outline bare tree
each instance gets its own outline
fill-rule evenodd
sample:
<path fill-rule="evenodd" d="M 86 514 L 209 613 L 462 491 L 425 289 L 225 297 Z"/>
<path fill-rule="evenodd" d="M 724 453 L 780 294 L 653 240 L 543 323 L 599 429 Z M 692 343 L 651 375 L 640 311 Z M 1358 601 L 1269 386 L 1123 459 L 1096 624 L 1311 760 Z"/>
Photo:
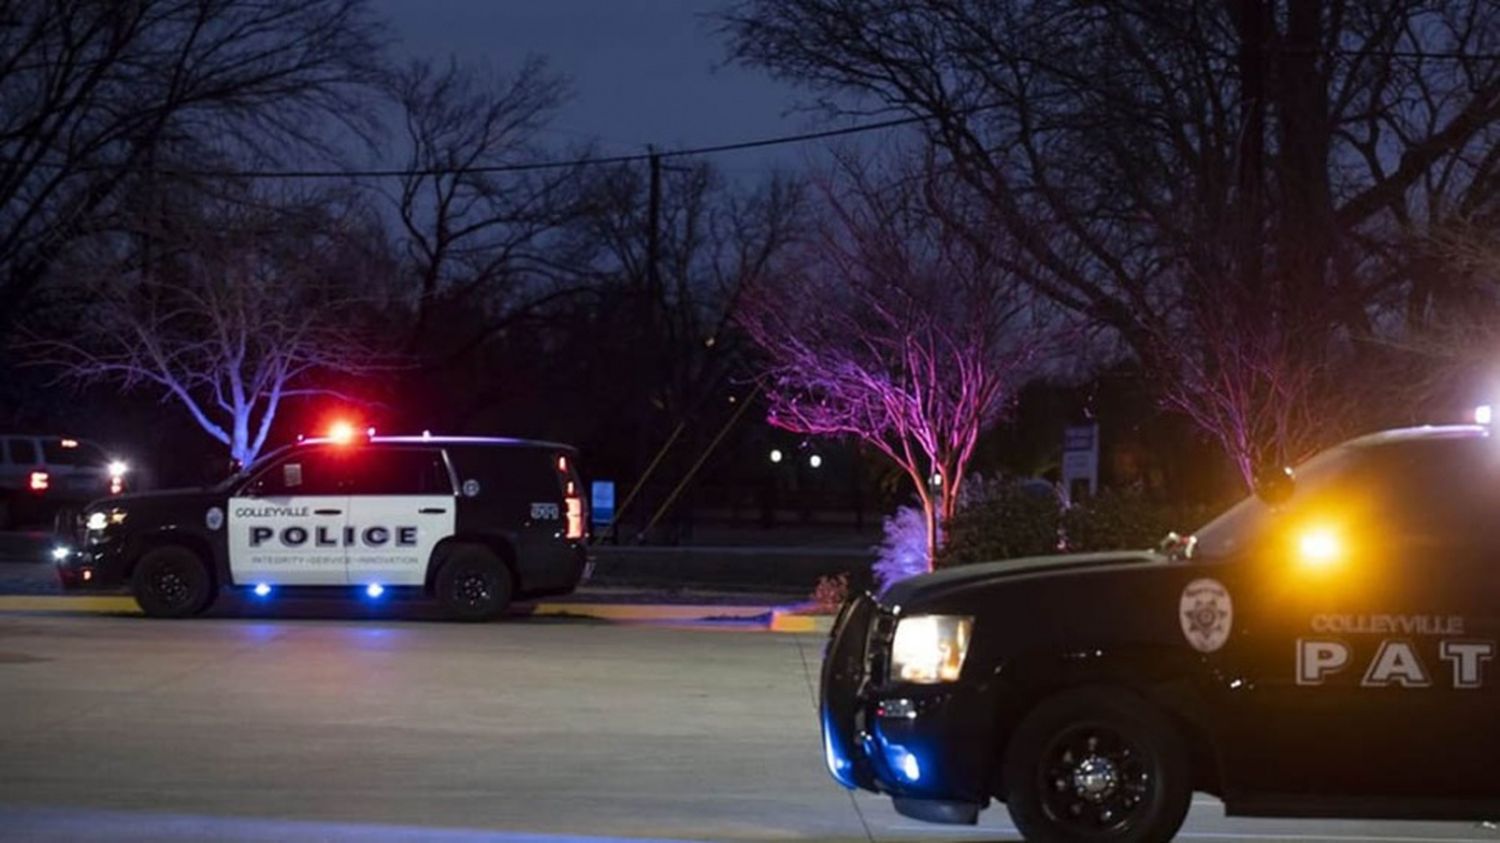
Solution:
<path fill-rule="evenodd" d="M 58 368 L 66 379 L 157 390 L 164 401 L 180 406 L 241 465 L 249 465 L 263 449 L 284 401 L 299 396 L 339 393 L 329 379 L 362 375 L 378 364 L 360 325 L 375 303 L 371 288 L 379 288 L 378 265 L 363 242 L 374 234 L 371 221 L 331 215 L 327 207 L 271 210 L 245 206 L 216 208 L 194 218 L 169 217 L 170 231 L 157 232 L 157 240 L 174 246 L 143 265 L 135 253 L 110 258 L 97 252 L 70 257 L 70 269 L 88 273 L 91 304 L 79 319 L 77 333 L 64 339 L 33 337 L 28 348 L 40 363 Z"/>
<path fill-rule="evenodd" d="M 780 271 L 750 289 L 739 320 L 766 358 L 762 379 L 773 424 L 798 433 L 855 437 L 883 453 L 910 477 L 928 518 L 928 565 L 936 558 L 941 526 L 952 517 L 978 437 L 1012 402 L 1026 370 L 1042 353 L 1041 314 L 989 249 L 980 249 L 945 221 L 953 212 L 934 213 L 946 190 L 942 182 L 903 180 L 881 185 L 851 168 L 851 189 L 827 191 L 827 221 L 810 244 L 779 265 Z"/>
<path fill-rule="evenodd" d="M 1020 248 L 995 259 L 1050 299 L 1113 329 L 1158 378 L 1169 404 L 1185 410 L 1221 443 L 1248 479 L 1256 462 L 1283 462 L 1339 430 L 1318 402 L 1351 378 L 1358 345 L 1387 329 L 1392 298 L 1428 296 L 1431 278 L 1412 273 L 1407 246 L 1427 228 L 1492 201 L 1500 180 L 1500 7 L 1487 0 L 1332 2 L 1325 0 L 1202 0 L 1173 4 L 1138 0 L 741 0 L 725 18 L 736 57 L 808 84 L 835 113 L 902 113 L 924 118 L 923 129 L 948 166 L 991 210 L 983 220 Z"/>
<path fill-rule="evenodd" d="M 340 130 L 364 134 L 370 127 L 358 92 L 370 79 L 383 37 L 359 0 L 65 0 L 0 0 L 0 297 L 9 316 L 44 279 L 54 261 L 80 237 L 118 229 L 122 196 L 165 171 L 210 169 L 227 160 L 258 163 L 313 152 L 332 153 L 326 139 Z"/>
<path fill-rule="evenodd" d="M 416 62 L 393 79 L 392 91 L 401 107 L 410 148 L 408 166 L 395 199 L 411 274 L 417 287 L 406 347 L 413 352 L 423 345 L 446 361 L 464 355 L 549 303 L 581 292 L 575 266 L 561 250 L 556 233 L 579 214 L 580 167 L 560 164 L 550 168 L 528 169 L 549 157 L 537 137 L 566 94 L 566 83 L 538 59 L 530 59 L 509 76 L 451 63 L 443 68 Z M 434 319 L 446 319 L 439 350 L 432 347 Z M 518 171 L 493 171 L 522 163 L 529 168 Z"/>

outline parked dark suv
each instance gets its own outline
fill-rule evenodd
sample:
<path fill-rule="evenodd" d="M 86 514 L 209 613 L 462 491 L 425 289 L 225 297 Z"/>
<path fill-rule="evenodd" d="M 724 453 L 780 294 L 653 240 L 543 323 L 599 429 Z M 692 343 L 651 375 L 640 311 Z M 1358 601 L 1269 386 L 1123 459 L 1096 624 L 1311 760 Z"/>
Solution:
<path fill-rule="evenodd" d="M 96 498 L 124 493 L 133 484 L 129 466 L 119 456 L 111 456 L 98 444 L 68 436 L 31 434 L 0 434 L 0 530 L 17 525 L 38 525 L 50 522 L 57 512 L 72 510 Z"/>
<path fill-rule="evenodd" d="M 1500 749 L 1500 678 L 1495 661 L 1500 640 L 1500 528 L 1500 442 L 1486 426 L 1452 426 L 1392 431 L 1355 440 L 1324 452 L 1185 538 L 1171 537 L 1157 550 L 1021 559 L 954 568 L 899 583 L 879 598 L 865 595 L 844 606 L 835 624 L 822 676 L 821 713 L 827 766 L 841 784 L 889 794 L 899 813 L 935 822 L 972 823 L 991 799 L 1000 799 L 1027 840 L 1161 841 L 1176 834 L 1196 789 L 1220 795 L 1229 815 L 1450 819 L 1500 817 L 1500 784 L 1490 772 Z"/>
<path fill-rule="evenodd" d="M 482 620 L 501 615 L 512 598 L 570 593 L 584 576 L 587 517 L 574 449 L 566 445 L 525 440 L 422 435 L 310 440 L 279 450 L 217 487 L 124 496 L 94 503 L 82 515 L 75 548 L 57 565 L 65 589 L 113 589 L 128 585 L 146 615 L 178 618 L 204 612 L 221 588 L 244 589 L 264 599 L 281 592 L 341 591 L 379 600 L 391 591 L 435 596 L 455 619 Z"/>

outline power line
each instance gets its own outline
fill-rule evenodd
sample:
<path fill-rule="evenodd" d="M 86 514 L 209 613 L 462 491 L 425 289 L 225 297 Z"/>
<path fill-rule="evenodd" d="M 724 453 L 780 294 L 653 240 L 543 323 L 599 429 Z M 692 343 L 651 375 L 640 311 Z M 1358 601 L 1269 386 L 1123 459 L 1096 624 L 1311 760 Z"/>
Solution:
<path fill-rule="evenodd" d="M 399 168 L 354 170 L 311 170 L 293 169 L 271 170 L 209 169 L 153 169 L 153 173 L 165 176 L 192 178 L 284 179 L 338 179 L 359 178 L 422 177 L 461 173 L 485 174 L 531 172 L 641 162 L 671 158 L 699 156 L 793 144 L 882 130 L 930 121 L 937 117 L 924 115 L 898 118 L 825 130 L 706 146 L 633 154 L 550 161 L 468 167 Z"/>

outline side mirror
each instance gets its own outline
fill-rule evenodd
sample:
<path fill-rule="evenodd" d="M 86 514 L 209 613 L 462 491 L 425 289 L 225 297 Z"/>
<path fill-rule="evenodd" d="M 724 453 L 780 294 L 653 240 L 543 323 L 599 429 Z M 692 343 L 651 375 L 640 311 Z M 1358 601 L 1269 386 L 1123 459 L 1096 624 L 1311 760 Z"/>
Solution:
<path fill-rule="evenodd" d="M 1288 467 L 1280 467 L 1263 472 L 1255 479 L 1255 495 L 1268 504 L 1275 506 L 1284 503 L 1291 498 L 1295 490 L 1295 481 L 1292 469 Z"/>

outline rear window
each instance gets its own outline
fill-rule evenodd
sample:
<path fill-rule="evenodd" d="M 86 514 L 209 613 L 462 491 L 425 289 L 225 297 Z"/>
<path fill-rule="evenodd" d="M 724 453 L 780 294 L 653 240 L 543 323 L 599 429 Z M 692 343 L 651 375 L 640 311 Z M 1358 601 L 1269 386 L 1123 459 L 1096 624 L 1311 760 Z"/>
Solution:
<path fill-rule="evenodd" d="M 450 449 L 461 492 L 467 497 L 475 497 L 498 505 L 507 511 L 526 512 L 532 503 L 562 501 L 561 477 L 555 463 L 557 451 L 550 449 L 522 447 L 477 446 Z"/>
<path fill-rule="evenodd" d="M 7 441 L 7 453 L 10 462 L 25 465 L 34 465 L 39 462 L 37 450 L 32 440 L 28 439 L 13 438 Z"/>
<path fill-rule="evenodd" d="M 103 451 L 93 444 L 76 440 L 60 439 L 48 439 L 43 441 L 43 452 L 46 463 L 59 466 L 103 466 L 108 461 Z"/>

